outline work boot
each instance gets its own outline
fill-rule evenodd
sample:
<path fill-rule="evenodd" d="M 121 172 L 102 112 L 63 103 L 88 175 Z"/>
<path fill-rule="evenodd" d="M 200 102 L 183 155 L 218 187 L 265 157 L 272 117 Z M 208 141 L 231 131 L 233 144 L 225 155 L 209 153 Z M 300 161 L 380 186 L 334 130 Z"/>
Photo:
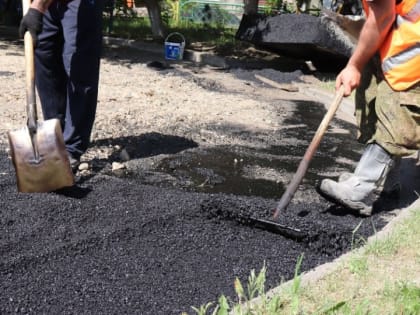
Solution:
<path fill-rule="evenodd" d="M 330 179 L 324 179 L 319 188 L 319 193 L 327 199 L 357 212 L 362 215 L 370 216 L 372 212 L 372 207 L 373 203 L 377 198 L 374 193 L 375 191 L 385 179 L 394 162 L 392 156 L 385 151 L 382 147 L 374 143 L 367 146 L 354 172 L 347 178 L 337 182 Z"/>
<path fill-rule="evenodd" d="M 394 160 L 393 166 L 390 168 L 389 172 L 384 181 L 381 182 L 375 190 L 376 195 L 382 195 L 389 198 L 398 198 L 401 192 L 402 187 L 400 180 L 400 172 L 401 158 L 397 156 Z M 344 172 L 338 177 L 338 182 L 342 182 L 350 178 L 354 174 L 349 172 Z"/>

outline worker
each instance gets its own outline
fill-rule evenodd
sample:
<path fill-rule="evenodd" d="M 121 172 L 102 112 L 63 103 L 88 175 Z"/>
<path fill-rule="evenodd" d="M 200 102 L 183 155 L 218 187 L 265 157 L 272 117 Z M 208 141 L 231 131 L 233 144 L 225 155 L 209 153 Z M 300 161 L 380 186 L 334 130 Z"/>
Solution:
<path fill-rule="evenodd" d="M 35 81 L 41 104 L 44 119 L 60 119 L 64 140 L 72 169 L 76 172 L 82 155 L 88 147 L 96 113 L 102 34 L 102 18 L 103 0 L 33 0 L 28 11 L 22 18 L 19 29 L 20 37 L 28 30 L 34 39 L 35 51 Z"/>
<path fill-rule="evenodd" d="M 374 203 L 378 198 L 378 190 L 393 192 L 400 190 L 398 177 L 399 173 L 398 166 L 401 157 L 416 153 L 420 147 L 420 46 L 420 0 L 362 0 L 366 18 L 356 46 L 346 66 L 336 77 L 336 89 L 343 87 L 345 96 L 349 96 L 355 88 L 356 116 L 359 130 L 358 140 L 367 145 L 353 173 L 342 174 L 337 181 L 325 178 L 318 188 L 319 193 L 327 199 L 365 216 L 371 215 Z"/>

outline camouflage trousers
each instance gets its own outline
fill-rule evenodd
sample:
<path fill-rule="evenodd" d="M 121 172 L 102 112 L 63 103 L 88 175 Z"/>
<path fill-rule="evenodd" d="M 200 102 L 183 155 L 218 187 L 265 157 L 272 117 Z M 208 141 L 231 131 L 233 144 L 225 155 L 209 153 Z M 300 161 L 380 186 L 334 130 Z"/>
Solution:
<path fill-rule="evenodd" d="M 397 156 L 407 156 L 417 152 L 420 148 L 420 84 L 402 92 L 398 92 L 391 89 L 378 70 L 378 60 L 375 59 L 367 66 L 362 74 L 361 83 L 356 90 L 355 100 L 356 104 L 356 116 L 358 127 L 358 141 L 362 143 L 369 143 L 376 142 L 392 155 Z"/>

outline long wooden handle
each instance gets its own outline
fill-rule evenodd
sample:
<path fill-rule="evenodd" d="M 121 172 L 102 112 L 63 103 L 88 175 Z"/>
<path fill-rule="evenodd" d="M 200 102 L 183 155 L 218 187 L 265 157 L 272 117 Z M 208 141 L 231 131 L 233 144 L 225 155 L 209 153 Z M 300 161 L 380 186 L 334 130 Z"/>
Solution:
<path fill-rule="evenodd" d="M 273 218 L 274 220 L 278 218 L 280 212 L 286 208 L 296 192 L 297 188 L 305 174 L 311 160 L 318 147 L 323 136 L 330 122 L 334 116 L 342 100 L 344 92 L 343 85 L 337 92 L 332 103 L 320 124 L 309 146 L 306 151 L 304 156 L 292 180 L 287 188 L 285 192 L 282 196 L 276 208 Z"/>
<path fill-rule="evenodd" d="M 28 11 L 31 4 L 31 0 L 22 0 L 22 4 L 23 14 L 24 16 Z"/>
<path fill-rule="evenodd" d="M 28 31 L 24 35 L 25 65 L 26 77 L 26 99 L 27 121 L 27 125 L 29 129 L 32 133 L 36 133 L 37 116 L 36 105 L 35 82 L 34 50 L 34 46 L 32 37 Z M 31 1 L 29 0 L 22 0 L 23 14 L 25 15 L 29 9 Z"/>

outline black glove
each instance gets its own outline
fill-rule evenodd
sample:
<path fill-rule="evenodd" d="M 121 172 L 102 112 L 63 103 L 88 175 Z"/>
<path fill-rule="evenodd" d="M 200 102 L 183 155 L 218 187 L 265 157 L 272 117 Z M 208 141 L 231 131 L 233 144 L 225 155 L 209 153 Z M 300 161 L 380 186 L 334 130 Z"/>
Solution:
<path fill-rule="evenodd" d="M 43 21 L 43 13 L 35 9 L 31 8 L 29 8 L 28 12 L 24 15 L 20 23 L 19 32 L 20 37 L 23 38 L 26 31 L 29 31 L 33 39 L 34 45 L 35 46 L 36 46 L 38 37 L 38 34 L 42 31 Z"/>

